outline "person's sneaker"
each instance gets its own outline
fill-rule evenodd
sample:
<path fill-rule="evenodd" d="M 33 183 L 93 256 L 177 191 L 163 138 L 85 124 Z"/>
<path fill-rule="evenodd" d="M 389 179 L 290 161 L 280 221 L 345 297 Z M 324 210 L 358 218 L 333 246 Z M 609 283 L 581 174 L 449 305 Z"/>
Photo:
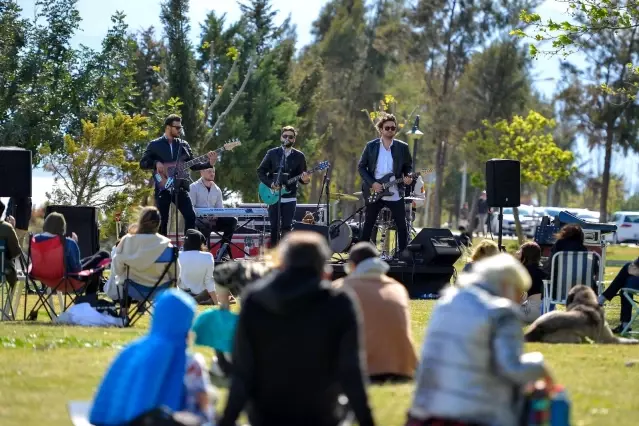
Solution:
<path fill-rule="evenodd" d="M 624 324 L 620 324 L 611 330 L 615 334 L 622 334 L 620 333 L 624 330 L 625 326 Z M 625 332 L 632 331 L 632 328 L 629 327 Z"/>

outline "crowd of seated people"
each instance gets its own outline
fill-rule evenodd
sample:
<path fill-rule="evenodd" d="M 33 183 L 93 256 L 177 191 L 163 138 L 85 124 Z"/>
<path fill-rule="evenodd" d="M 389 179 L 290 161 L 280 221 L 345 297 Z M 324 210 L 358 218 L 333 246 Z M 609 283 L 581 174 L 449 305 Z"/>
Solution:
<path fill-rule="evenodd" d="M 211 253 L 206 250 L 206 238 L 199 230 L 191 229 L 186 232 L 183 248 L 179 255 L 180 266 L 179 287 L 192 295 L 199 304 L 217 304 L 217 299 L 213 277 L 214 265 L 214 259 Z"/>
<path fill-rule="evenodd" d="M 472 269 L 474 263 L 485 258 L 492 256 L 499 253 L 499 249 L 498 244 L 491 240 L 485 239 L 477 244 L 473 250 L 469 260 L 464 267 L 462 271 L 465 272 L 470 272 Z"/>

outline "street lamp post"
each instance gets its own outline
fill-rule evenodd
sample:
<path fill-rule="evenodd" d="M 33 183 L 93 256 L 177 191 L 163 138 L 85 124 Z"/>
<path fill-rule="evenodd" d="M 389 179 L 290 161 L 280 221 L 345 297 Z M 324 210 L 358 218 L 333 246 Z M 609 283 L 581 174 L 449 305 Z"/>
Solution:
<path fill-rule="evenodd" d="M 417 167 L 417 143 L 423 134 L 419 129 L 419 123 L 420 117 L 417 115 L 411 130 L 407 133 L 408 139 L 412 140 L 413 146 L 412 160 L 413 160 L 412 164 L 413 172 L 415 172 Z M 415 188 L 415 181 L 412 187 Z"/>

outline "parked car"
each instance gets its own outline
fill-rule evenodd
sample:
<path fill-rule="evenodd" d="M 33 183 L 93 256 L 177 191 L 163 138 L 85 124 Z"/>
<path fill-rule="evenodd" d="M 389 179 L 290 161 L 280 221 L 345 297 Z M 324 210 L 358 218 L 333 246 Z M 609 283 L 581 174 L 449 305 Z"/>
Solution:
<path fill-rule="evenodd" d="M 532 238 L 534 235 L 536 225 L 533 216 L 533 206 L 521 205 L 518 209 L 519 213 L 519 217 L 524 235 Z M 503 235 L 515 235 L 516 233 L 514 214 L 513 208 L 508 207 L 503 209 Z M 498 219 L 498 209 L 492 209 L 494 210 L 491 215 L 491 230 L 493 234 L 498 233 L 498 228 L 499 224 Z"/>
<path fill-rule="evenodd" d="M 611 234 L 607 234 L 606 240 L 611 241 L 616 244 L 624 242 L 632 242 L 639 243 L 639 212 L 625 211 L 619 211 L 614 213 L 609 223 L 617 225 L 617 231 Z"/>

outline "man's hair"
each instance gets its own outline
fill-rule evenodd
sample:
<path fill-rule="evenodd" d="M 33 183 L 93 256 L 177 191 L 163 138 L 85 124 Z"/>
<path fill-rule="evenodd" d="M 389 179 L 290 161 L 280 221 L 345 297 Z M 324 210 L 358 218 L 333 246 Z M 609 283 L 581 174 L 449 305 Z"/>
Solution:
<path fill-rule="evenodd" d="M 175 114 L 170 114 L 165 120 L 164 125 L 167 126 L 171 126 L 176 121 L 180 122 L 183 120 L 182 119 L 179 115 Z"/>
<path fill-rule="evenodd" d="M 3 214 L 6 208 L 6 207 L 2 201 L 0 199 L 0 216 L 1 218 Z"/>
<path fill-rule="evenodd" d="M 363 261 L 370 258 L 375 258 L 379 256 L 379 253 L 376 247 L 370 242 L 359 242 L 352 247 L 349 253 L 349 259 L 353 264 L 357 265 Z"/>
<path fill-rule="evenodd" d="M 66 221 L 64 216 L 60 213 L 52 212 L 45 219 L 43 225 L 43 232 L 47 232 L 51 234 L 60 236 L 64 237 L 66 233 Z"/>
<path fill-rule="evenodd" d="M 293 132 L 293 133 L 295 137 L 297 136 L 297 132 L 295 128 L 292 126 L 283 126 L 281 130 L 281 134 L 282 134 L 287 131 Z"/>
<path fill-rule="evenodd" d="M 141 211 L 138 222 L 138 227 L 136 231 L 137 234 L 156 234 L 159 230 L 161 218 L 159 211 L 156 207 L 149 206 L 151 207 L 146 207 Z"/>
<path fill-rule="evenodd" d="M 377 123 L 377 128 L 381 131 L 385 122 L 391 121 L 394 122 L 396 127 L 398 126 L 396 117 L 392 114 L 386 113 L 384 113 L 380 118 L 378 122 Z"/>
<path fill-rule="evenodd" d="M 280 258 L 283 264 L 286 269 L 304 269 L 312 273 L 320 275 L 324 270 L 327 261 L 331 256 L 331 251 L 325 238 L 318 233 L 307 231 L 294 231 L 286 235 L 286 236 L 281 242 L 278 248 Z"/>

